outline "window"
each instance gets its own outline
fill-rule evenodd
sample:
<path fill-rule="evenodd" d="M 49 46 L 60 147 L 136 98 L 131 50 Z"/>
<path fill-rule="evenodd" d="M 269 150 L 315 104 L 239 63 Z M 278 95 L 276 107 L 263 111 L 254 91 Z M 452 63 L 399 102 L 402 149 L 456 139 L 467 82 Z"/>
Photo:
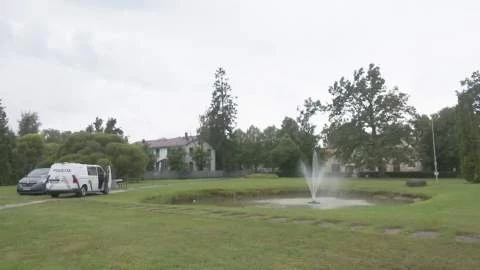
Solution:
<path fill-rule="evenodd" d="M 96 176 L 97 174 L 97 168 L 94 166 L 89 166 L 88 165 L 87 170 L 88 175 L 91 175 Z"/>
<path fill-rule="evenodd" d="M 393 171 L 396 172 L 400 172 L 401 168 L 400 166 L 400 162 L 394 162 L 393 167 Z"/>
<path fill-rule="evenodd" d="M 194 164 L 195 163 L 191 162 L 190 161 L 189 166 L 190 171 L 193 171 L 194 169 Z"/>
<path fill-rule="evenodd" d="M 192 155 L 193 155 L 193 149 L 194 151 L 193 147 L 190 147 L 189 150 L 189 154 Z"/>

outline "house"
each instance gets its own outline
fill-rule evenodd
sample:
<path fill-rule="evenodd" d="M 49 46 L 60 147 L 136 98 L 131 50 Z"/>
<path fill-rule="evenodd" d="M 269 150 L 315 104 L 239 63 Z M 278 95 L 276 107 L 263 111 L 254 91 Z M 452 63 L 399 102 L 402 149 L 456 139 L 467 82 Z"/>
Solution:
<path fill-rule="evenodd" d="M 345 164 L 335 158 L 335 149 L 327 148 L 323 149 L 326 157 L 324 166 L 325 172 L 331 175 L 341 175 L 350 176 L 355 175 L 360 172 L 366 172 L 370 170 L 360 168 L 356 168 L 354 163 Z M 411 163 L 401 163 L 391 162 L 386 164 L 385 172 L 419 172 L 423 171 L 423 167 L 420 160 L 416 160 Z"/>
<path fill-rule="evenodd" d="M 200 169 L 195 162 L 193 156 L 194 151 L 199 147 L 203 147 L 203 151 L 207 152 L 207 160 L 203 170 L 215 171 L 215 151 L 207 142 L 200 142 L 198 136 L 189 136 L 185 132 L 185 136 L 173 138 L 163 138 L 155 140 L 148 140 L 143 142 L 152 152 L 155 159 L 154 170 L 158 172 L 163 172 L 168 171 L 168 153 L 169 149 L 178 148 L 183 148 L 185 151 L 185 163 L 188 164 L 189 171 L 199 171 Z"/>

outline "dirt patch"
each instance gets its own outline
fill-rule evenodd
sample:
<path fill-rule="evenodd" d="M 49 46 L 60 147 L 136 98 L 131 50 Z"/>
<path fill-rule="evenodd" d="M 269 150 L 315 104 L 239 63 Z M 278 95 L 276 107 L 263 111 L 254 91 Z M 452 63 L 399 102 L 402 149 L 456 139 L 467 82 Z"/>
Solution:
<path fill-rule="evenodd" d="M 359 231 L 364 229 L 369 225 L 365 224 L 358 223 L 356 224 L 352 224 L 350 227 L 351 230 L 355 231 Z"/>
<path fill-rule="evenodd" d="M 12 208 L 24 207 L 25 206 L 37 204 L 41 204 L 43 203 L 57 201 L 55 200 L 37 200 L 39 201 L 34 201 L 23 203 L 13 204 L 9 204 L 1 206 L 0 205 L 0 210 L 2 210 Z"/>
<path fill-rule="evenodd" d="M 288 221 L 288 218 L 286 217 L 275 217 L 268 219 L 268 221 L 278 223 L 283 223 Z"/>
<path fill-rule="evenodd" d="M 318 225 L 323 228 L 333 228 L 337 226 L 338 222 L 339 221 L 321 221 L 323 222 L 319 222 Z"/>
<path fill-rule="evenodd" d="M 385 232 L 383 233 L 389 235 L 393 235 L 400 234 L 402 232 L 402 228 L 398 227 L 386 227 L 388 228 L 384 228 L 383 232 Z"/>
<path fill-rule="evenodd" d="M 292 221 L 294 222 L 292 223 L 297 224 L 311 224 L 315 222 L 315 220 L 309 219 L 297 219 Z"/>
<path fill-rule="evenodd" d="M 227 212 L 223 215 L 226 216 L 241 216 L 246 215 L 246 213 L 238 212 Z"/>
<path fill-rule="evenodd" d="M 478 234 L 458 234 L 455 239 L 457 242 L 470 243 L 480 243 L 480 235 Z"/>
<path fill-rule="evenodd" d="M 419 238 L 432 239 L 437 237 L 439 233 L 435 231 L 418 231 L 413 233 L 412 232 L 412 237 L 417 238 Z"/>

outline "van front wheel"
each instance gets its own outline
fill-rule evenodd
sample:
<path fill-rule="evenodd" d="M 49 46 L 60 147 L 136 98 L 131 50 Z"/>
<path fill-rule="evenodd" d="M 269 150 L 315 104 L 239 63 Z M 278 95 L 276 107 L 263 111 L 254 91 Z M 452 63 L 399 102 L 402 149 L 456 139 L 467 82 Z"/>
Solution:
<path fill-rule="evenodd" d="M 87 186 L 85 185 L 83 185 L 80 190 L 77 194 L 78 197 L 85 197 L 87 192 Z"/>

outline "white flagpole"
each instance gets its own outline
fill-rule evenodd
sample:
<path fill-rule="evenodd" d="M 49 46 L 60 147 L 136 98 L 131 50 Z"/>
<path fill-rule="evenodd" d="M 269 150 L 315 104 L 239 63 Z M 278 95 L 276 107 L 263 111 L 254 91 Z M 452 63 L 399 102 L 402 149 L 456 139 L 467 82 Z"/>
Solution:
<path fill-rule="evenodd" d="M 434 167 L 435 183 L 438 183 L 438 176 L 439 174 L 437 166 L 436 150 L 435 139 L 434 128 L 433 115 L 432 117 L 431 123 L 432 131 L 432 141 L 433 145 L 434 163 Z"/>

